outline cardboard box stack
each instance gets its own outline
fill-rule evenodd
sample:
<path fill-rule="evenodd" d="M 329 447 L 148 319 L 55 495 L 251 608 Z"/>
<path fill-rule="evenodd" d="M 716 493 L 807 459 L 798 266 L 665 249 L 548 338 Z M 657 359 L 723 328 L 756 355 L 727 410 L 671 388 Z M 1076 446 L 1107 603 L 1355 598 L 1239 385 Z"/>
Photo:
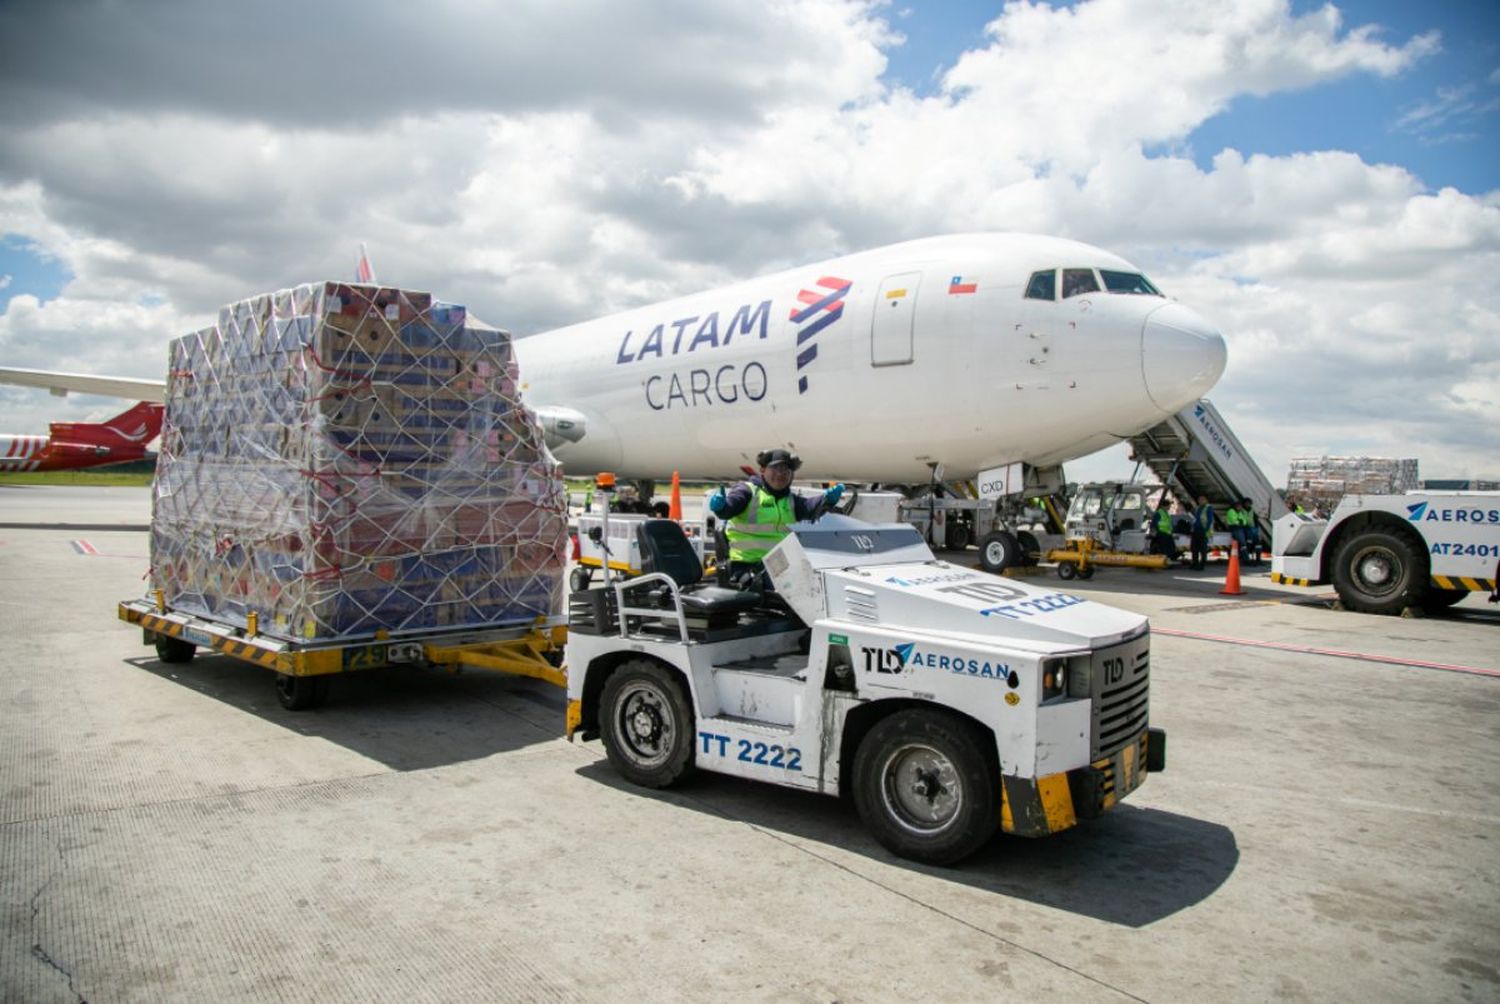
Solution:
<path fill-rule="evenodd" d="M 560 468 L 546 449 L 534 414 L 521 404 L 509 334 L 468 323 L 464 307 L 434 301 L 427 293 L 326 281 L 263 295 L 225 307 L 215 325 L 171 344 L 166 413 L 153 498 L 151 582 L 169 607 L 241 627 L 255 611 L 260 632 L 291 640 L 322 641 L 525 622 L 560 611 L 566 530 L 566 499 Z"/>

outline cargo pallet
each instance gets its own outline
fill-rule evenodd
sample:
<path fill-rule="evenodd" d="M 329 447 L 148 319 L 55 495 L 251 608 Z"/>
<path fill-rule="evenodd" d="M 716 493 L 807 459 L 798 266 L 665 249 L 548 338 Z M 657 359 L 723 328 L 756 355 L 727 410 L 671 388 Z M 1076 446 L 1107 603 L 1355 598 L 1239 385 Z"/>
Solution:
<path fill-rule="evenodd" d="M 400 665 L 441 668 L 456 672 L 466 666 L 537 679 L 565 688 L 568 676 L 560 663 L 567 630 L 558 619 L 540 618 L 534 623 L 490 628 L 457 628 L 443 632 L 301 642 L 261 634 L 253 612 L 243 628 L 168 608 L 159 597 L 155 601 L 144 599 L 122 601 L 118 608 L 119 619 L 142 627 L 144 644 L 155 645 L 159 659 L 167 663 L 187 663 L 202 647 L 275 672 L 277 700 L 289 710 L 306 710 L 320 706 L 326 700 L 329 680 L 335 674 Z"/>

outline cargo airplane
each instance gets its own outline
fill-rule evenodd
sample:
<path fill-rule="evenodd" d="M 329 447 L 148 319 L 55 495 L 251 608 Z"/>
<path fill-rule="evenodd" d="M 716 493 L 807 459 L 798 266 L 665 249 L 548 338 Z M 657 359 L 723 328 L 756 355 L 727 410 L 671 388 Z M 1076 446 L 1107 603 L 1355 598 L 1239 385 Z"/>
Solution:
<path fill-rule="evenodd" d="M 515 340 L 524 397 L 538 412 L 550 445 L 571 475 L 607 470 L 646 480 L 673 471 L 697 478 L 735 477 L 762 449 L 783 444 L 804 457 L 801 477 L 912 485 L 967 478 L 1014 465 L 1049 468 L 1135 436 L 1208 392 L 1224 370 L 1227 349 L 1219 332 L 1192 308 L 1167 298 L 1134 264 L 1089 244 L 1043 236 L 985 233 L 927 238 L 886 246 Z M 101 380 L 75 377 L 43 386 L 108 394 Z"/>

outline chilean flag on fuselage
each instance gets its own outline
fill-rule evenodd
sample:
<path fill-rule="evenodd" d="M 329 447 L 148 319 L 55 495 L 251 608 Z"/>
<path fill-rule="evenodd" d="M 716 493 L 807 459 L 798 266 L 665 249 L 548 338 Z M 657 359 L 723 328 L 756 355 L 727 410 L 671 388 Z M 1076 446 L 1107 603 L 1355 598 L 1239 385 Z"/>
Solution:
<path fill-rule="evenodd" d="M 977 292 L 977 282 L 965 282 L 962 276 L 952 276 L 947 292 L 951 295 L 958 294 L 971 294 Z"/>

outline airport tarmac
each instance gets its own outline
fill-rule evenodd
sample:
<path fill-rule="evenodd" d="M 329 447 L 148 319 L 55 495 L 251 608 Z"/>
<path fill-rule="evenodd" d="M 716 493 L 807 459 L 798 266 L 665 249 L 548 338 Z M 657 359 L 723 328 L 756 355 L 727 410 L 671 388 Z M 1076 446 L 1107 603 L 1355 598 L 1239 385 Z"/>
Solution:
<path fill-rule="evenodd" d="M 1401 620 L 1329 610 L 1324 591 L 1271 586 L 1264 568 L 1245 570 L 1245 597 L 1221 597 L 1222 567 L 1208 573 L 1107 570 L 1059 588 L 1150 615 L 1153 627 L 1153 723 L 1169 731 L 1169 764 L 1112 813 L 1057 836 L 1032 842 L 1003 837 L 957 869 L 924 868 L 892 857 L 867 836 L 847 802 L 708 774 L 671 793 L 627 788 L 608 767 L 599 744 L 563 740 L 563 693 L 543 683 L 488 674 L 382 670 L 335 679 L 327 707 L 295 714 L 278 706 L 269 672 L 219 656 L 168 667 L 115 614 L 116 601 L 145 591 L 147 490 L 0 486 L 0 632 L 12 655 L 0 685 L 0 997 L 7 1001 L 734 1000 L 1497 1000 L 1500 992 L 1500 609 L 1472 596 L 1445 618 Z"/>

